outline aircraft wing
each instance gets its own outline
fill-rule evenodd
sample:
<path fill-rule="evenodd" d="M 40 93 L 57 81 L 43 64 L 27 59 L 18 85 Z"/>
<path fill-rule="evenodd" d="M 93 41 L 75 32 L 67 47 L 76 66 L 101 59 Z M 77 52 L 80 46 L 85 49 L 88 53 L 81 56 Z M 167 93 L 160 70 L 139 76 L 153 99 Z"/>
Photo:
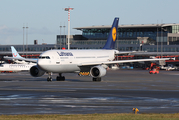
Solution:
<path fill-rule="evenodd" d="M 138 53 L 143 53 L 145 51 L 120 51 L 117 53 L 114 54 L 116 55 L 125 54 Z"/>
<path fill-rule="evenodd" d="M 141 59 L 127 60 L 111 61 L 102 61 L 104 62 L 100 61 L 98 62 L 94 62 L 82 63 L 77 66 L 88 66 L 101 65 L 115 64 L 118 63 L 125 63 L 134 62 L 147 61 L 156 61 L 165 60 L 169 60 L 172 58 L 161 58 L 159 59 Z"/>
<path fill-rule="evenodd" d="M 123 52 L 115 53 L 115 55 L 123 54 L 127 54 L 139 52 L 137 51 L 121 51 Z"/>
<path fill-rule="evenodd" d="M 37 59 L 33 59 L 23 58 L 11 57 L 9 57 L 5 56 L 4 59 L 15 60 L 23 61 L 28 62 L 30 62 L 37 63 Z"/>

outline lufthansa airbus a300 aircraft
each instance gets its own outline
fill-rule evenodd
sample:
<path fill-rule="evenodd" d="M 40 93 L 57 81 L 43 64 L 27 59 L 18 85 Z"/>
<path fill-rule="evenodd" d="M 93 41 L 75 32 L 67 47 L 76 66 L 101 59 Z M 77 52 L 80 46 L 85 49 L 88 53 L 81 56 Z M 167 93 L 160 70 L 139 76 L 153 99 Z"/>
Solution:
<path fill-rule="evenodd" d="M 44 52 L 40 55 L 36 65 L 32 67 L 31 66 L 30 73 L 33 77 L 39 77 L 43 75 L 46 71 L 49 75 L 46 81 L 52 81 L 51 73 L 59 73 L 59 75 L 56 79 L 57 81 L 61 81 L 65 80 L 65 77 L 61 74 L 64 73 L 85 72 L 90 72 L 90 74 L 93 78 L 93 81 L 101 81 L 101 77 L 106 75 L 106 71 L 107 65 L 111 64 L 120 63 L 134 62 L 145 61 L 149 61 L 168 60 L 166 59 L 143 59 L 127 60 L 113 61 L 115 57 L 116 54 L 120 54 L 119 50 L 114 50 L 116 40 L 117 36 L 117 33 L 119 18 L 115 18 L 110 32 L 106 43 L 103 49 L 83 50 L 49 50 Z"/>

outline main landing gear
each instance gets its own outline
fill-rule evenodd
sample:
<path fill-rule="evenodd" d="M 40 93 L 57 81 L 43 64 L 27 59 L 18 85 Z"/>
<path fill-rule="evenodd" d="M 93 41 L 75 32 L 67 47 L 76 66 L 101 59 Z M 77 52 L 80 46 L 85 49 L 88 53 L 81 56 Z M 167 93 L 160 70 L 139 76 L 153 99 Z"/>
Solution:
<path fill-rule="evenodd" d="M 61 75 L 63 74 L 59 73 L 59 76 L 56 77 L 56 80 L 59 81 L 65 81 L 65 77 Z M 51 77 L 52 73 L 50 71 L 48 74 L 49 76 L 47 78 L 48 83 L 50 81 L 52 81 L 52 75 Z"/>
<path fill-rule="evenodd" d="M 93 81 L 100 82 L 101 81 L 101 77 L 94 78 L 93 76 Z"/>
<path fill-rule="evenodd" d="M 65 81 L 65 77 L 61 75 L 63 74 L 59 73 L 59 76 L 56 77 L 56 80 L 59 81 Z"/>
<path fill-rule="evenodd" d="M 65 77 L 61 75 L 63 74 L 61 73 L 58 74 L 60 75 L 56 77 L 56 80 L 59 81 L 65 81 Z M 96 79 L 94 76 L 92 80 L 95 82 L 100 82 L 101 81 L 101 77 L 97 77 Z M 51 72 L 47 74 L 50 76 L 48 76 L 47 81 L 52 81 L 52 76 L 51 78 L 52 73 Z"/>

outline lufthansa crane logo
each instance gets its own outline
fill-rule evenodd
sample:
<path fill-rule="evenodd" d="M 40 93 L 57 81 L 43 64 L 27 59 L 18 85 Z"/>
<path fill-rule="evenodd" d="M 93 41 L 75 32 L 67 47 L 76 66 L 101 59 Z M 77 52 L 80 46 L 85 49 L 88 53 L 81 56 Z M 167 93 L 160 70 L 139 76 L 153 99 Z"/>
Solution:
<path fill-rule="evenodd" d="M 115 27 L 113 27 L 112 32 L 112 38 L 114 42 L 116 39 L 116 32 L 117 32 Z"/>

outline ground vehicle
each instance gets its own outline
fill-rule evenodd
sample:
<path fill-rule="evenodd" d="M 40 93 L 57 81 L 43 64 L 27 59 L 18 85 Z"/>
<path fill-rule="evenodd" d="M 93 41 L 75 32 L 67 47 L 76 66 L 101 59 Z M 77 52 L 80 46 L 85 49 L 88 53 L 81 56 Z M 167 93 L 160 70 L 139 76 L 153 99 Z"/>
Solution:
<path fill-rule="evenodd" d="M 148 72 L 151 74 L 158 74 L 159 73 L 159 69 L 158 68 L 154 68 Z"/>
<path fill-rule="evenodd" d="M 13 73 L 13 71 L 1 71 L 1 73 Z"/>
<path fill-rule="evenodd" d="M 171 64 L 168 64 L 168 66 L 161 66 L 161 69 L 165 69 L 167 71 L 173 70 L 177 70 L 179 68 Z"/>

